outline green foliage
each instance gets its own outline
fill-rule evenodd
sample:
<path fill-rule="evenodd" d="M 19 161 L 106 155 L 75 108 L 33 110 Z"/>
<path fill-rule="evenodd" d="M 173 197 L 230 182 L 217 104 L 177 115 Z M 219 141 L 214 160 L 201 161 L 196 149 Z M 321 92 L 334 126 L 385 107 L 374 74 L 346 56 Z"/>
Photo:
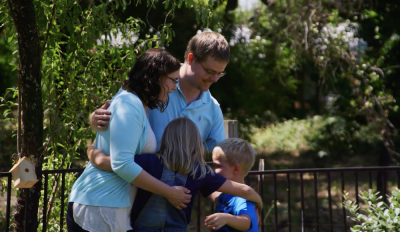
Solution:
<path fill-rule="evenodd" d="M 260 153 L 265 155 L 278 154 L 289 154 L 295 157 L 310 157 L 315 161 L 314 165 L 321 167 L 338 164 L 340 161 L 349 164 L 349 158 L 356 155 L 361 155 L 364 157 L 371 157 L 369 160 L 373 162 L 372 158 L 380 150 L 373 145 L 382 140 L 382 135 L 375 133 L 372 125 L 360 125 L 355 121 L 348 121 L 341 117 L 314 116 L 306 119 L 292 119 L 281 122 L 272 123 L 265 127 L 261 128 L 252 128 L 253 132 L 251 139 L 255 147 Z M 357 165 L 363 164 L 360 161 Z"/>
<path fill-rule="evenodd" d="M 400 192 L 398 188 L 394 188 L 392 191 L 392 196 L 388 197 L 389 206 L 382 200 L 382 196 L 379 195 L 379 192 L 376 193 L 372 190 L 362 192 L 359 196 L 364 202 L 367 207 L 367 214 L 363 214 L 359 212 L 360 208 L 356 202 L 349 200 L 349 194 L 347 191 L 344 195 L 344 200 L 343 204 L 346 209 L 348 209 L 353 216 L 349 217 L 359 225 L 352 226 L 351 231 L 358 232 L 366 232 L 370 231 L 379 232 L 396 232 L 400 231 L 400 223 L 399 219 L 400 215 Z"/>
<path fill-rule="evenodd" d="M 313 137 L 324 136 L 320 132 L 323 127 L 327 124 L 327 120 L 320 117 L 316 117 L 303 120 L 299 120 L 293 119 L 285 121 L 281 123 L 273 123 L 262 129 L 257 129 L 252 139 L 254 142 L 256 150 L 262 151 L 266 153 L 271 153 L 275 152 L 280 151 L 288 152 L 293 154 L 299 152 L 310 149 L 310 145 L 307 137 Z"/>
<path fill-rule="evenodd" d="M 8 185 L 8 180 L 5 178 L 1 178 L 0 181 L 0 197 L 4 198 L 4 200 L 7 193 L 8 188 L 10 188 Z M 6 222 L 6 218 L 5 211 L 6 213 L 5 207 L 6 209 L 6 204 L 2 205 L 0 205 L 0 228 L 5 228 Z"/>
<path fill-rule="evenodd" d="M 248 12 L 238 9 L 233 12 L 235 25 L 229 35 L 231 47 L 231 57 L 229 65 L 227 67 L 227 75 L 219 80 L 218 84 L 212 86 L 211 91 L 221 104 L 225 112 L 230 113 L 229 117 L 239 119 L 242 123 L 247 124 L 247 120 L 257 115 L 261 120 L 268 121 L 268 110 L 279 117 L 288 117 L 293 114 L 290 111 L 293 101 L 291 98 L 295 95 L 298 83 L 294 77 L 292 72 L 297 66 L 294 51 L 289 47 L 291 42 L 287 41 L 277 40 L 280 34 L 273 34 L 279 31 L 283 28 L 274 28 L 273 33 L 265 32 L 272 27 L 278 27 L 279 16 L 263 5 L 258 8 Z M 223 18 L 224 11 L 215 11 L 216 19 L 213 23 L 217 25 L 219 18 Z"/>
<path fill-rule="evenodd" d="M 302 119 L 316 115 L 323 115 L 327 117 L 341 118 L 342 123 L 337 123 L 344 136 L 339 137 L 352 140 L 354 135 L 372 142 L 378 147 L 383 145 L 388 156 L 391 162 L 400 157 L 396 150 L 397 129 L 400 124 L 398 106 L 400 100 L 398 70 L 399 26 L 387 27 L 382 21 L 393 24 L 388 18 L 400 13 L 399 7 L 390 0 L 386 0 L 378 5 L 367 3 L 360 4 L 353 1 L 294 1 L 277 0 L 258 4 L 256 8 L 246 11 L 239 9 L 229 13 L 234 15 L 234 25 L 229 36 L 231 44 L 231 61 L 227 68 L 227 75 L 218 82 L 222 83 L 211 87 L 213 95 L 218 99 L 226 115 L 231 119 L 235 118 L 241 120 L 243 137 L 250 138 L 252 131 L 248 125 L 262 127 L 276 121 L 271 120 L 271 115 L 278 121 L 294 117 Z M 220 10 L 215 12 L 218 21 L 212 21 L 215 26 L 229 14 Z M 354 147 L 350 149 L 361 154 L 361 147 Z M 353 145 L 348 141 L 347 146 Z"/>
<path fill-rule="evenodd" d="M 205 0 L 131 1 L 90 1 L 34 1 L 39 35 L 43 52 L 42 81 L 45 139 L 41 153 L 44 158 L 43 169 L 57 169 L 83 166 L 77 159 L 85 159 L 86 143 L 95 137 L 86 123 L 89 114 L 117 91 L 137 56 L 149 47 L 164 46 L 178 57 L 182 57 L 186 43 L 200 27 L 199 23 L 222 32 L 231 44 L 231 60 L 227 68 L 227 75 L 211 88 L 212 95 L 220 102 L 226 118 L 240 120 L 242 136 L 253 139 L 259 149 L 271 152 L 282 151 L 300 155 L 312 153 L 316 156 L 346 157 L 350 154 L 382 154 L 382 146 L 391 156 L 396 157 L 397 129 L 400 125 L 398 105 L 400 98 L 400 82 L 398 65 L 400 44 L 400 24 L 394 19 L 400 12 L 396 0 L 383 0 L 373 6 L 372 2 L 335 0 L 264 1 L 251 11 L 231 10 L 228 0 L 218 5 L 218 1 Z M 5 1 L 0 1 L 0 74 L 6 85 L 0 85 L 1 100 L 0 129 L 4 133 L 0 134 L 0 153 L 5 157 L 15 152 L 16 136 L 16 98 L 2 88 L 16 86 L 16 68 L 18 64 L 17 38 Z M 51 177 L 48 192 L 54 196 L 49 218 L 56 218 L 59 201 L 58 197 L 59 177 Z M 367 42 L 367 48 L 350 46 L 350 42 L 362 39 Z M 115 43 L 116 37 L 130 43 Z M 66 180 L 72 183 L 75 177 L 67 175 Z M 49 230 L 59 230 L 55 222 Z M 295 117 L 300 119 L 285 120 Z"/>
<path fill-rule="evenodd" d="M 18 93 L 15 88 L 10 88 L 6 90 L 4 97 L 0 97 L 0 112 L 2 112 L 2 115 L 0 115 L 0 131 L 3 133 L 0 133 L 0 170 L 5 172 L 9 170 L 12 166 L 11 155 L 17 152 L 17 140 L 16 136 L 17 123 L 15 119 L 15 115 L 17 114 L 17 104 L 13 101 Z"/>
<path fill-rule="evenodd" d="M 86 159 L 86 145 L 93 140 L 95 135 L 89 127 L 87 118 L 89 114 L 113 96 L 119 89 L 122 81 L 126 79 L 126 74 L 134 64 L 137 57 L 149 48 L 163 46 L 171 42 L 175 35 L 166 17 L 163 23 L 156 27 L 156 33 L 152 35 L 148 34 L 144 35 L 141 29 L 147 26 L 145 22 L 138 18 L 130 17 L 121 22 L 115 12 L 120 8 L 125 8 L 129 3 L 123 0 L 87 2 L 64 0 L 52 1 L 34 1 L 38 32 L 42 54 L 42 97 L 44 113 L 44 141 L 42 150 L 38 151 L 43 160 L 42 168 L 45 170 L 64 169 L 83 166 L 76 159 Z M 49 175 L 49 188 L 42 190 L 40 207 L 43 207 L 43 193 L 47 190 L 49 199 L 47 217 L 47 225 L 48 231 L 54 231 L 67 230 L 59 227 L 59 219 L 61 201 L 60 197 L 61 175 Z M 207 23 L 211 16 L 212 1 L 207 2 L 190 0 L 170 0 L 165 2 L 165 10 L 173 15 L 175 8 L 183 6 L 195 9 L 198 22 Z M 15 130 L 16 120 L 15 110 L 16 95 L 0 98 L 2 114 L 0 126 L 8 126 Z M 6 1 L 0 2 L 1 22 L 5 28 L 2 35 L 7 37 L 7 43 L 15 44 L 17 39 L 11 18 L 8 14 Z M 77 176 L 68 173 L 65 178 L 66 187 L 65 193 L 69 192 Z M 18 60 L 18 53 L 14 53 L 9 61 L 16 67 Z M 148 7 L 152 7 L 152 1 L 147 0 Z M 4 119 L 12 124 L 3 124 Z M 132 4 L 137 4 L 141 1 L 133 1 Z M 0 140 L 4 139 L 2 133 Z M 39 230 L 44 226 L 40 224 Z M 67 204 L 67 198 L 63 204 Z"/>
<path fill-rule="evenodd" d="M 17 82 L 16 73 L 17 75 L 15 63 L 17 63 L 16 58 L 13 54 L 18 48 L 16 42 L 15 44 L 14 35 L 9 36 L 9 31 L 13 28 L 10 28 L 7 22 L 0 21 L 0 77 L 0 97 L 4 94 L 7 88 L 16 86 Z M 2 9 L 0 5 L 0 15 L 4 9 Z"/>

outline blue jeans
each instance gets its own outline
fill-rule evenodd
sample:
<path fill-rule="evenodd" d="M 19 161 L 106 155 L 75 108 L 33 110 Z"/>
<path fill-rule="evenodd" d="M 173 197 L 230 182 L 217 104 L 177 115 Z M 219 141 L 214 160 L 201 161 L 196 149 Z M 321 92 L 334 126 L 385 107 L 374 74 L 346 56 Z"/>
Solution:
<path fill-rule="evenodd" d="M 161 196 L 156 194 L 152 194 L 152 195 L 139 215 L 136 221 L 132 223 L 133 231 L 138 232 L 187 232 L 187 222 L 186 215 L 183 210 L 179 210 L 170 204 L 167 199 Z M 164 168 L 162 174 L 161 181 L 165 183 L 170 186 L 185 186 L 187 178 L 187 175 L 183 175 Z"/>

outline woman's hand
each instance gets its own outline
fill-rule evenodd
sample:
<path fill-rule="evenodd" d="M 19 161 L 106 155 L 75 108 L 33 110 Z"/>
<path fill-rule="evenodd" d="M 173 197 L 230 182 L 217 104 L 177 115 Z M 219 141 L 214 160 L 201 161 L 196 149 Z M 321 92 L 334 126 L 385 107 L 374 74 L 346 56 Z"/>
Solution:
<path fill-rule="evenodd" d="M 190 194 L 190 190 L 184 187 L 180 186 L 170 186 L 153 177 L 144 170 L 142 170 L 138 176 L 131 182 L 131 184 L 148 191 L 162 196 L 166 198 L 173 206 L 180 210 L 187 207 L 186 204 L 190 202 L 192 195 Z"/>
<path fill-rule="evenodd" d="M 171 187 L 171 191 L 169 191 L 167 195 L 164 196 L 173 206 L 179 210 L 180 210 L 187 207 L 187 205 L 185 205 L 191 201 L 192 194 L 191 196 L 190 191 L 190 190 L 184 187 L 180 186 L 173 186 Z"/>

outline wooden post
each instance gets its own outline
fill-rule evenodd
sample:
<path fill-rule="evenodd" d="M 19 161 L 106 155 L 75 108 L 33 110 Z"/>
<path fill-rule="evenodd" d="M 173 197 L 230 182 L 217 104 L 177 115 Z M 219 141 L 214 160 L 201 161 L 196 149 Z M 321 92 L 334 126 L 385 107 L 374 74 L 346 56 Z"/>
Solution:
<path fill-rule="evenodd" d="M 264 159 L 260 159 L 259 162 L 259 171 L 264 171 Z M 260 175 L 258 179 L 260 180 Z"/>
<path fill-rule="evenodd" d="M 263 225 L 264 219 L 263 209 L 259 210 L 257 210 L 258 220 L 258 225 L 259 231 L 263 231 L 262 227 Z M 261 196 L 262 198 L 263 192 L 263 185 L 262 183 L 264 179 L 263 180 L 263 175 L 258 175 L 258 192 Z M 259 171 L 264 171 L 264 159 L 260 159 L 259 162 Z"/>
<path fill-rule="evenodd" d="M 237 120 L 224 120 L 224 125 L 226 138 L 237 138 L 239 137 L 239 133 L 238 122 Z"/>

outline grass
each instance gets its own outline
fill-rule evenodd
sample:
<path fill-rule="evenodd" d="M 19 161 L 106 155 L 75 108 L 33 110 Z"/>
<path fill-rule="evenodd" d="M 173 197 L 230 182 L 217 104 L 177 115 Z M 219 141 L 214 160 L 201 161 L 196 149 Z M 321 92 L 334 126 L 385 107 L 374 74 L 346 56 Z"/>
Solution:
<path fill-rule="evenodd" d="M 261 153 L 271 154 L 277 152 L 283 152 L 298 156 L 300 152 L 305 151 L 310 149 L 307 138 L 308 135 L 313 133 L 319 130 L 323 127 L 324 122 L 321 117 L 313 117 L 315 118 L 304 120 L 298 120 L 294 119 L 285 121 L 281 123 L 272 124 L 264 128 L 257 128 L 256 131 L 252 137 L 252 141 L 254 141 L 254 145 L 256 150 Z"/>
<path fill-rule="evenodd" d="M 340 167 L 363 166 L 378 166 L 379 155 L 382 151 L 379 138 L 372 134 L 370 130 L 362 126 L 356 125 L 352 122 L 346 122 L 343 118 L 337 117 L 331 117 L 316 116 L 301 120 L 293 119 L 271 124 L 263 128 L 253 128 L 254 133 L 252 134 L 251 139 L 252 143 L 257 151 L 259 158 L 265 158 L 267 169 L 315 168 Z M 353 129 L 358 126 L 357 130 Z"/>

